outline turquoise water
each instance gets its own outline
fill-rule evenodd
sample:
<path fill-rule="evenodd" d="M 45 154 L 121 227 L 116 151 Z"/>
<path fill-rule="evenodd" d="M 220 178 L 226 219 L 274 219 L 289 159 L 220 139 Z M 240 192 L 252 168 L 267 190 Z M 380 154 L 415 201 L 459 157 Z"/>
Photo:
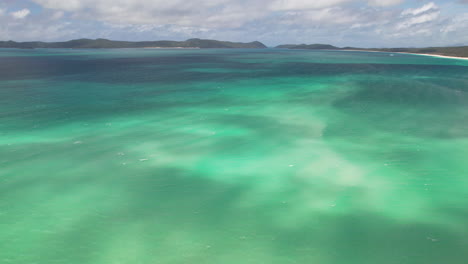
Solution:
<path fill-rule="evenodd" d="M 468 257 L 468 61 L 399 54 L 336 51 L 260 50 L 13 50 L 0 50 L 0 263 L 31 264 L 75 263 L 120 264 L 252 263 L 385 264 L 465 264 Z"/>

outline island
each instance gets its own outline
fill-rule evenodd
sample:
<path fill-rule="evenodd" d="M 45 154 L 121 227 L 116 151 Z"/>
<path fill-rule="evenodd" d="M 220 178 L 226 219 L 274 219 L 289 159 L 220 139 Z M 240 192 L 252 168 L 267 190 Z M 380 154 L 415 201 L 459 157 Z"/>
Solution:
<path fill-rule="evenodd" d="M 27 42 L 5 41 L 0 41 L 0 48 L 19 48 L 24 49 L 47 48 L 63 48 L 82 49 L 127 48 L 250 48 L 267 48 L 264 44 L 258 41 L 255 41 L 247 43 L 223 41 L 195 38 L 184 41 L 172 41 L 168 40 L 154 41 L 141 41 L 137 42 L 129 41 L 117 41 L 99 38 L 101 39 L 79 39 L 61 42 L 43 42 L 39 41 Z"/>

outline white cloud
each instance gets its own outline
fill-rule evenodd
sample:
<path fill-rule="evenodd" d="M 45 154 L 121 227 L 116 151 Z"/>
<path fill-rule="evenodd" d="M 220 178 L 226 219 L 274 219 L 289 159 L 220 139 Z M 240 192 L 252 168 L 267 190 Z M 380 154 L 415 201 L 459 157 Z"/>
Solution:
<path fill-rule="evenodd" d="M 58 0 L 33 0 L 37 3 L 47 8 L 71 12 L 75 18 L 94 20 L 113 23 L 142 24 L 172 24 L 184 26 L 207 26 L 216 28 L 223 27 L 231 27 L 239 25 L 241 22 L 259 18 L 267 14 L 262 4 L 263 0 L 250 3 L 246 0 L 237 1 L 229 0 L 204 0 L 196 1 L 174 0 L 169 1 L 165 0 L 155 0 L 151 1 L 143 0 L 135 0 L 131 1 L 119 0 L 70 0 L 66 1 Z"/>
<path fill-rule="evenodd" d="M 398 24 L 397 29 L 399 30 L 408 28 L 413 26 L 419 24 L 430 22 L 437 19 L 439 16 L 440 12 L 436 11 L 438 12 L 434 12 L 426 14 L 420 15 L 421 16 L 412 17 Z"/>
<path fill-rule="evenodd" d="M 30 14 L 30 10 L 28 9 L 21 9 L 23 10 L 19 10 L 15 12 L 11 12 L 10 14 L 16 19 L 22 19 L 26 17 Z"/>
<path fill-rule="evenodd" d="M 61 0 L 32 0 L 47 8 L 71 12 L 74 17 L 82 19 L 97 20 L 112 23 L 176 25 L 188 27 L 197 26 L 211 28 L 235 28 L 256 21 L 287 12 L 291 11 L 304 12 L 313 12 L 326 19 L 333 17 L 337 20 L 342 21 L 347 20 L 341 16 L 340 11 L 349 6 L 365 6 L 369 4 L 375 6 L 389 6 L 403 2 L 403 0 L 278 0 L 200 0 L 196 1 L 176 0 L 164 0 L 71 0 L 65 1 Z M 303 15 L 305 19 L 311 20 L 311 16 Z M 337 11 L 337 14 L 330 13 Z"/>
<path fill-rule="evenodd" d="M 44 6 L 45 7 L 53 9 L 57 9 L 67 11 L 77 11 L 91 4 L 92 4 L 93 1 L 83 0 L 65 0 L 67 1 L 59 0 L 34 0 L 35 2 Z M 118 6 L 119 2 L 119 1 L 115 1 Z M 98 3 L 99 1 L 100 0 L 95 1 Z M 110 3 L 111 5 L 111 1 L 107 1 Z"/>
<path fill-rule="evenodd" d="M 315 9 L 324 8 L 334 6 L 348 2 L 351 2 L 351 0 L 317 0 L 313 1 L 307 0 L 275 0 L 277 1 L 273 1 L 270 7 L 273 10 L 294 10 Z"/>
<path fill-rule="evenodd" d="M 62 11 L 56 11 L 58 12 L 54 12 L 54 13 L 50 18 L 53 20 L 57 20 L 63 17 L 64 16 L 64 12 Z"/>
<path fill-rule="evenodd" d="M 441 28 L 441 32 L 443 33 L 460 32 L 465 32 L 464 36 L 465 35 L 468 40 L 468 13 L 463 13 L 452 18 L 448 24 Z"/>
<path fill-rule="evenodd" d="M 82 32 L 78 32 L 78 30 L 71 28 L 65 23 L 48 23 L 44 21 L 30 21 L 24 20 L 24 23 L 8 23 L 8 27 L 4 27 L 0 26 L 0 36 L 2 36 L 0 40 L 30 41 L 40 40 L 47 41 L 61 39 L 70 39 L 75 38 L 74 35 L 77 34 L 82 34 Z"/>
<path fill-rule="evenodd" d="M 284 24 L 295 25 L 311 26 L 326 27 L 336 25 L 348 25 L 356 23 L 360 20 L 360 14 L 354 10 L 346 9 L 338 7 L 333 7 L 331 8 L 318 9 L 303 11 L 290 11 L 285 13 L 285 14 L 279 21 Z"/>
<path fill-rule="evenodd" d="M 370 0 L 367 2 L 371 5 L 376 6 L 389 6 L 401 4 L 404 0 Z"/>
<path fill-rule="evenodd" d="M 432 2 L 427 4 L 426 4 L 419 8 L 413 9 L 408 9 L 404 10 L 401 14 L 402 20 L 401 22 L 397 24 L 396 29 L 400 30 L 409 28 L 419 24 L 427 23 L 438 19 L 440 14 L 440 10 L 438 6 Z"/>
<path fill-rule="evenodd" d="M 402 15 L 418 15 L 428 11 L 435 10 L 439 9 L 438 8 L 438 6 L 433 2 L 429 2 L 431 3 L 426 4 L 419 8 L 413 9 L 407 9 L 402 12 Z"/>

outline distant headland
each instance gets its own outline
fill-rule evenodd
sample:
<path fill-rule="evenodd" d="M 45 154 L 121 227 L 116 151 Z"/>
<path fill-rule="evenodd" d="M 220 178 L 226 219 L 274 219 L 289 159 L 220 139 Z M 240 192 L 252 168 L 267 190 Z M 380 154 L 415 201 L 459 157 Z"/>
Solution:
<path fill-rule="evenodd" d="M 263 43 L 256 41 L 247 43 L 223 41 L 204 39 L 199 39 L 195 38 L 193 39 L 189 39 L 185 41 L 171 41 L 167 40 L 157 41 L 141 41 L 137 42 L 129 41 L 116 41 L 105 39 L 79 39 L 61 42 L 42 42 L 38 41 L 28 42 L 0 41 L 0 48 L 20 48 L 24 49 L 47 48 L 66 48 L 81 49 L 126 48 L 267 48 Z"/>

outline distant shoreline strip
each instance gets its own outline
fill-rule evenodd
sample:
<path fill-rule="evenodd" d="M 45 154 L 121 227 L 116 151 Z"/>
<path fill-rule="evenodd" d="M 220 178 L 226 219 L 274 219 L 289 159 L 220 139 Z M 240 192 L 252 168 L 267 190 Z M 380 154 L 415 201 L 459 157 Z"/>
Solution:
<path fill-rule="evenodd" d="M 366 50 L 359 50 L 347 49 L 345 50 L 340 50 L 343 51 L 350 51 L 369 52 L 388 53 L 408 54 L 413 55 L 418 55 L 434 57 L 440 58 L 457 59 L 464 60 L 468 60 L 468 57 L 463 57 L 451 56 L 436 54 L 415 53 L 405 52 L 396 52 L 384 51 Z"/>

